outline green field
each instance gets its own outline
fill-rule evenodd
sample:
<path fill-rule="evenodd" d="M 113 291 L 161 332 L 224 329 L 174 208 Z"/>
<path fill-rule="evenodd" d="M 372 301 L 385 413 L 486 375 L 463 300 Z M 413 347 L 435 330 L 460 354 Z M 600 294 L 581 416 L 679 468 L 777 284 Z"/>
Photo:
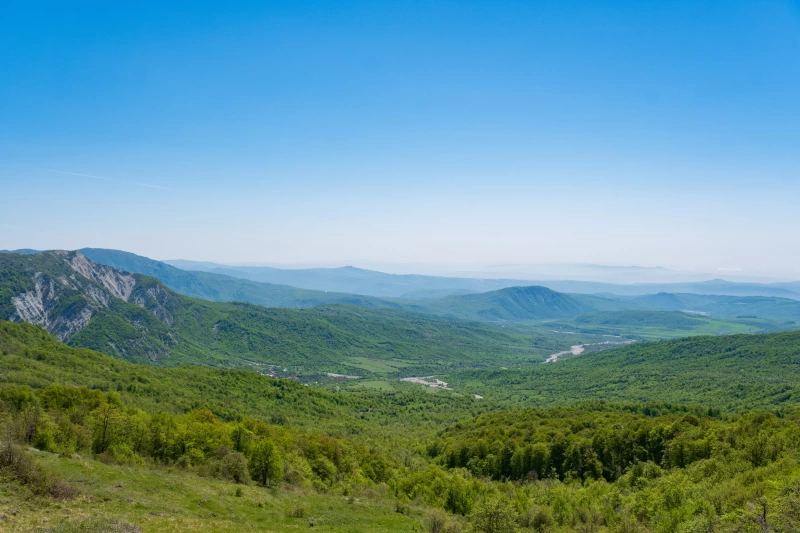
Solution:
<path fill-rule="evenodd" d="M 373 374 L 395 374 L 413 364 L 412 362 L 399 360 L 382 360 L 370 359 L 363 357 L 353 357 L 343 361 L 343 364 L 357 368 Z"/>

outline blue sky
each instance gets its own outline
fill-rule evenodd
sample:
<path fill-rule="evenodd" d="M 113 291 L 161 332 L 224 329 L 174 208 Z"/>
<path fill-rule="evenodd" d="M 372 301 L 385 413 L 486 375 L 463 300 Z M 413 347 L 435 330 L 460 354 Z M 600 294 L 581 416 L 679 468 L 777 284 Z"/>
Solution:
<path fill-rule="evenodd" d="M 3 2 L 0 8 L 0 248 L 71 248 L 95 246 L 125 249 L 153 257 L 282 263 L 346 264 L 371 262 L 463 265 L 566 262 L 654 265 L 712 271 L 722 268 L 800 278 L 800 2 L 771 0 L 746 2 L 502 1 L 258 2 L 125 3 Z"/>

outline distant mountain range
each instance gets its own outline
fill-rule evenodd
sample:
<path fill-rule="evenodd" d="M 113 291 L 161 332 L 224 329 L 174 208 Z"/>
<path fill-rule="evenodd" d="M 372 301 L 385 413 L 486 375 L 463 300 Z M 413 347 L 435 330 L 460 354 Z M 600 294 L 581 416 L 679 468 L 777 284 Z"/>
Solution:
<path fill-rule="evenodd" d="M 551 288 L 590 287 L 584 282 L 550 282 L 551 287 L 535 286 L 513 286 L 489 291 L 441 296 L 440 291 L 456 291 L 455 282 L 476 282 L 472 287 L 503 280 L 477 280 L 387 274 L 348 267 L 343 269 L 309 269 L 321 273 L 318 280 L 327 278 L 336 281 L 343 271 L 352 284 L 365 277 L 390 288 L 392 281 L 405 289 L 417 285 L 428 298 L 383 298 L 320 290 L 300 289 L 290 286 L 253 281 L 219 273 L 183 270 L 167 264 L 123 251 L 87 248 L 80 250 L 84 255 L 98 263 L 129 271 L 156 277 L 173 290 L 188 296 L 221 302 L 240 301 L 269 307 L 308 308 L 322 305 L 347 304 L 376 309 L 400 309 L 445 317 L 481 321 L 516 321 L 556 319 L 597 312 L 640 311 L 673 311 L 702 313 L 726 319 L 755 317 L 776 322 L 776 326 L 789 321 L 800 321 L 800 299 L 770 296 L 691 294 L 690 290 L 730 290 L 734 292 L 758 292 L 758 288 L 785 295 L 791 283 L 780 287 L 750 285 L 731 282 L 707 282 L 691 284 L 637 285 L 640 290 L 654 290 L 641 296 L 628 295 L 567 293 Z M 286 278 L 299 274 L 313 280 L 316 273 L 304 271 L 284 271 L 268 268 L 260 272 L 282 271 Z M 657 292 L 664 288 L 689 291 L 685 292 Z M 434 284 L 441 280 L 450 287 L 438 287 Z M 619 291 L 630 286 L 613 286 Z M 668 323 L 674 323 L 674 319 L 666 317 Z"/>
<path fill-rule="evenodd" d="M 787 298 L 690 294 L 686 293 L 658 293 L 639 296 L 620 296 L 609 293 L 601 295 L 565 293 L 541 286 L 515 286 L 481 292 L 441 296 L 441 292 L 456 290 L 455 282 L 475 282 L 475 288 L 484 280 L 466 280 L 428 276 L 399 276 L 355 269 L 312 269 L 308 271 L 285 271 L 255 267 L 255 273 L 279 273 L 285 280 L 296 274 L 321 283 L 331 279 L 334 284 L 341 280 L 343 271 L 350 284 L 358 284 L 358 279 L 371 279 L 374 287 L 382 285 L 385 291 L 416 288 L 432 297 L 424 298 L 384 298 L 300 288 L 239 278 L 221 273 L 183 270 L 167 264 L 123 251 L 86 248 L 78 254 L 98 265 L 112 267 L 124 275 L 131 273 L 156 278 L 168 288 L 182 295 L 212 302 L 242 302 L 265 307 L 302 309 L 344 304 L 366 309 L 402 311 L 462 320 L 489 322 L 512 322 L 558 320 L 584 331 L 597 333 L 602 332 L 591 324 L 608 329 L 611 325 L 623 327 L 613 333 L 625 332 L 624 324 L 630 324 L 632 333 L 636 327 L 660 325 L 677 333 L 684 331 L 683 324 L 695 324 L 701 331 L 712 333 L 743 331 L 759 331 L 795 328 L 800 320 L 800 301 Z M 39 258 L 67 252 L 50 252 L 33 255 L 7 254 L 1 257 L 37 262 Z M 740 326 L 733 328 L 695 319 L 701 315 L 718 320 L 739 322 Z M 693 313 L 695 320 L 681 319 L 670 312 Z M 19 291 L 6 294 L 0 293 L 7 307 L 9 297 L 19 297 Z M 649 338 L 662 336 L 661 332 L 650 329 Z M 585 282 L 557 282 L 563 285 L 576 283 L 585 286 Z M 708 281 L 705 286 L 714 287 L 720 285 Z M 441 280 L 447 287 L 435 286 Z M 635 317 L 636 312 L 651 314 Z M 9 316 L 10 311 L 5 311 L 0 317 Z M 787 288 L 773 289 L 786 292 Z M 663 286 L 641 286 L 659 288 Z"/>
<path fill-rule="evenodd" d="M 391 274 L 352 267 L 295 269 L 281 269 L 269 267 L 229 266 L 208 263 L 176 260 L 164 262 L 180 269 L 213 273 L 265 283 L 283 284 L 308 289 L 366 295 L 383 298 L 424 298 L 457 294 L 486 292 L 514 286 L 531 285 L 527 282 L 511 279 L 494 279 L 454 278 L 408 274 Z"/>
<path fill-rule="evenodd" d="M 85 248 L 81 252 L 98 262 L 156 276 L 176 290 L 198 291 L 193 296 L 215 299 L 228 299 L 234 294 L 255 299 L 256 287 L 252 285 L 235 285 L 230 278 L 269 284 L 274 287 L 258 296 L 258 301 L 244 300 L 268 306 L 304 307 L 335 302 L 358 295 L 384 299 L 423 299 L 492 291 L 510 287 L 529 286 L 540 286 L 564 293 L 589 294 L 617 297 L 630 297 L 661 293 L 682 293 L 712 295 L 777 297 L 800 300 L 800 281 L 777 283 L 756 283 L 711 279 L 670 283 L 647 283 L 633 281 L 654 277 L 651 271 L 661 272 L 666 269 L 637 267 L 607 267 L 595 265 L 564 265 L 561 279 L 523 278 L 516 276 L 502 279 L 496 271 L 489 277 L 481 277 L 479 272 L 471 273 L 471 277 L 453 277 L 411 274 L 392 274 L 353 267 L 288 269 L 259 266 L 234 266 L 215 263 L 183 260 L 156 261 L 117 250 Z M 227 287 L 218 287 L 216 283 L 223 283 L 221 278 L 213 278 L 211 286 L 204 286 L 200 276 L 192 276 L 192 283 L 199 284 L 192 288 L 184 287 L 189 278 L 180 279 L 181 275 L 164 267 L 173 266 L 179 271 L 203 272 L 228 277 Z M 627 282 L 621 283 L 570 279 L 568 275 L 599 275 L 609 269 Z M 326 296 L 310 293 L 304 295 L 288 290 L 287 286 L 295 290 L 304 289 L 338 294 Z M 364 299 L 354 304 L 368 306 L 385 306 L 386 302 L 380 303 Z M 36 250 L 14 250 L 14 253 L 35 254 Z M 151 268 L 158 269 L 159 274 L 146 271 Z M 291 303 L 296 297 L 299 303 L 295 305 Z M 170 282 L 161 276 L 171 276 Z M 221 291 L 215 297 L 214 291 Z"/>
<path fill-rule="evenodd" d="M 462 294 L 472 292 L 478 293 L 518 286 L 543 286 L 559 292 L 570 293 L 624 296 L 638 296 L 663 292 L 739 296 L 763 296 L 787 298 L 800 300 L 800 282 L 778 283 L 747 283 L 728 281 L 720 279 L 674 283 L 612 283 L 588 281 L 541 279 L 496 279 L 473 277 L 446 277 L 419 275 L 400 275 L 349 267 L 331 268 L 285 269 L 255 266 L 231 266 L 205 262 L 176 260 L 164 262 L 184 270 L 209 272 L 258 282 L 281 284 L 308 289 L 367 295 L 382 298 L 412 298 L 417 299 Z M 642 278 L 636 273 L 640 267 L 628 267 L 624 269 L 613 267 L 617 271 L 632 272 L 632 279 Z"/>

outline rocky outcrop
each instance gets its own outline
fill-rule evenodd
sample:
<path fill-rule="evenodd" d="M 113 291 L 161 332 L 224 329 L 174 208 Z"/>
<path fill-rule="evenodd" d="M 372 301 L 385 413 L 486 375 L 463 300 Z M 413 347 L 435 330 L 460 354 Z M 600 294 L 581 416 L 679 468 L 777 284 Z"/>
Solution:
<path fill-rule="evenodd" d="M 63 342 L 84 328 L 96 313 L 96 309 L 90 306 L 85 306 L 75 313 L 71 313 L 67 315 L 58 316 L 52 323 L 48 329 L 57 338 Z"/>
<path fill-rule="evenodd" d="M 168 325 L 172 325 L 174 318 L 173 314 L 168 310 L 168 304 L 170 301 L 170 296 L 167 290 L 161 284 L 156 284 L 142 290 L 136 290 L 132 296 L 131 301 L 136 304 L 147 309 L 151 312 L 160 320 Z"/>
<path fill-rule="evenodd" d="M 175 308 L 181 304 L 175 295 L 157 280 L 94 263 L 78 252 L 53 251 L 30 255 L 11 254 L 0 256 L 0 294 L 8 294 L 4 302 L 0 302 L 0 319 L 32 323 L 43 327 L 61 341 L 67 342 L 90 325 L 97 326 L 74 341 L 119 357 L 157 362 L 171 357 L 170 348 L 178 344 L 178 336 L 170 329 L 175 321 Z M 119 320 L 126 322 L 132 328 L 118 328 Z M 109 330 L 114 339 L 107 338 Z"/>
<path fill-rule="evenodd" d="M 42 326 L 59 340 L 66 341 L 82 330 L 103 310 L 109 309 L 128 322 L 139 333 L 101 347 L 122 358 L 133 352 L 142 354 L 153 362 L 171 356 L 167 348 L 178 343 L 169 330 L 152 331 L 155 326 L 129 309 L 131 304 L 144 308 L 169 329 L 175 320 L 173 307 L 175 296 L 157 280 L 146 278 L 107 266 L 94 263 L 78 252 L 55 251 L 17 258 L 11 258 L 0 266 L 12 273 L 15 280 L 26 279 L 30 281 L 21 283 L 27 288 L 11 297 L 10 302 L 13 307 L 7 306 L 11 314 L 0 318 Z"/>
<path fill-rule="evenodd" d="M 136 278 L 132 274 L 94 263 L 78 252 L 56 251 L 48 253 L 62 261 L 67 270 L 62 267 L 52 267 L 52 261 L 46 264 L 52 268 L 43 268 L 46 272 L 36 271 L 32 276 L 33 288 L 10 298 L 16 312 L 9 319 L 13 321 L 22 321 L 42 326 L 61 341 L 65 341 L 84 328 L 98 311 L 109 307 L 115 297 L 127 302 L 136 287 Z"/>
<path fill-rule="evenodd" d="M 17 317 L 22 321 L 48 328 L 49 324 L 49 316 L 46 308 L 57 299 L 55 288 L 52 280 L 44 276 L 41 272 L 37 272 L 34 276 L 34 289 L 10 298 L 16 310 Z"/>
<path fill-rule="evenodd" d="M 60 252 L 54 252 L 63 255 L 70 266 L 79 274 L 101 285 L 117 298 L 128 301 L 133 290 L 136 284 L 136 280 L 132 274 L 120 271 L 110 267 L 94 263 L 89 260 L 79 252 Z"/>
<path fill-rule="evenodd" d="M 14 321 L 22 321 L 38 325 L 43 327 L 60 340 L 64 341 L 85 327 L 99 308 L 108 307 L 108 297 L 99 289 L 90 285 L 86 292 L 86 298 L 76 300 L 70 304 L 64 305 L 64 301 L 75 293 L 69 280 L 63 277 L 55 280 L 41 272 L 34 273 L 33 289 L 11 298 L 12 303 L 16 310 L 15 315 L 9 318 Z"/>

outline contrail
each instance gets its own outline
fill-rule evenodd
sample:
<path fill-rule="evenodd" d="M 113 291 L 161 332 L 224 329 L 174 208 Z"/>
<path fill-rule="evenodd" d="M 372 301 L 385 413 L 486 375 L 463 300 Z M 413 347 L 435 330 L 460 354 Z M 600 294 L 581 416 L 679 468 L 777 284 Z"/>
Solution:
<path fill-rule="evenodd" d="M 135 182 L 111 178 L 85 174 L 72 172 L 63 171 L 51 169 L 42 169 L 46 171 L 68 175 L 72 175 L 104 180 L 137 185 L 147 187 L 165 190 L 175 190 L 175 189 L 168 187 L 143 183 L 139 182 Z"/>

